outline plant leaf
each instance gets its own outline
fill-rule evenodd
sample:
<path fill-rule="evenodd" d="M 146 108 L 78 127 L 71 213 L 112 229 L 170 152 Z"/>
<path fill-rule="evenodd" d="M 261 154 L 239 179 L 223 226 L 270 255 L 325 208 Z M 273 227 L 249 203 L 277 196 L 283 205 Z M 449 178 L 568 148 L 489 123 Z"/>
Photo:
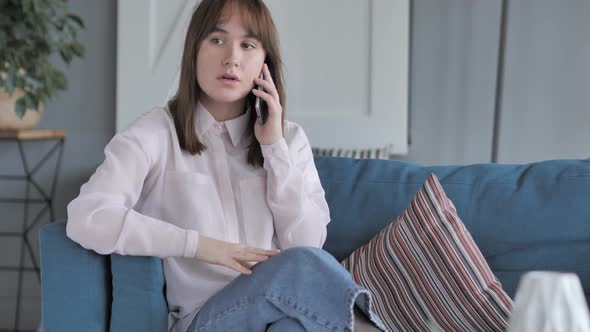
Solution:
<path fill-rule="evenodd" d="M 28 93 L 27 93 L 21 98 L 24 98 L 25 102 L 25 105 L 27 109 L 35 109 L 36 107 L 36 105 L 34 103 L 33 99 L 32 99 L 30 94 Z"/>
<path fill-rule="evenodd" d="M 78 31 L 85 28 L 84 22 L 80 16 L 72 12 L 68 12 L 67 0 L 0 0 L 0 70 L 5 78 L 0 80 L 0 88 L 12 94 L 15 88 L 26 89 L 27 97 L 20 102 L 20 106 L 35 108 L 67 87 L 67 83 L 64 73 L 48 61 L 50 56 L 57 55 L 68 65 L 75 57 L 84 57 L 86 51 L 84 46 L 77 38 Z M 23 68 L 27 71 L 25 75 L 18 75 L 19 68 Z M 21 116 L 27 110 L 21 108 Z M 8 68 L 3 65 L 9 63 Z"/>
<path fill-rule="evenodd" d="M 68 14 L 67 17 L 71 20 L 75 22 L 79 27 L 85 29 L 85 26 L 82 20 L 78 15 L 72 14 Z"/>
<path fill-rule="evenodd" d="M 37 111 L 39 110 L 40 102 L 39 103 L 39 98 L 32 93 L 28 93 L 29 97 L 31 100 L 33 107 L 34 110 Z"/>
<path fill-rule="evenodd" d="M 5 82 L 6 86 L 6 91 L 7 89 L 8 94 L 12 94 L 12 93 L 14 89 L 14 83 L 12 74 L 9 72 L 7 76 L 7 78 Z"/>
<path fill-rule="evenodd" d="M 24 24 L 20 23 L 16 23 L 12 28 L 12 33 L 15 39 L 17 39 L 21 40 L 25 38 L 26 34 L 26 30 L 27 30 Z"/>
<path fill-rule="evenodd" d="M 33 5 L 31 0 L 21 0 L 22 7 L 26 14 L 28 15 L 32 15 L 33 13 Z"/>
<path fill-rule="evenodd" d="M 70 47 L 66 44 L 60 50 L 60 54 L 64 62 L 69 63 L 70 63 L 72 59 L 72 55 Z"/>
<path fill-rule="evenodd" d="M 4 30 L 0 30 L 0 50 L 1 50 L 6 47 L 7 40 L 7 36 Z"/>
<path fill-rule="evenodd" d="M 73 53 L 80 57 L 83 57 L 85 53 L 85 47 L 80 43 L 76 41 L 71 44 L 71 45 Z"/>
<path fill-rule="evenodd" d="M 21 119 L 23 118 L 26 112 L 26 105 L 23 96 L 16 101 L 16 109 L 15 109 L 17 116 Z"/>

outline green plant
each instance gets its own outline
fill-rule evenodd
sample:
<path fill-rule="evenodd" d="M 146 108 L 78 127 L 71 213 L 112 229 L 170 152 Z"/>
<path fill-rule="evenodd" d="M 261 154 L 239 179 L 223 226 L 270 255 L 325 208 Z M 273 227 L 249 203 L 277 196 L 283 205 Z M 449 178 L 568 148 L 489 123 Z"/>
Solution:
<path fill-rule="evenodd" d="M 77 39 L 77 34 L 80 29 L 84 29 L 83 21 L 79 16 L 68 13 L 66 0 L 0 0 L 0 90 L 5 90 L 10 96 L 17 87 L 24 92 L 24 96 L 16 101 L 16 113 L 22 119 L 27 109 L 37 110 L 39 105 L 68 87 L 64 73 L 49 62 L 49 57 L 55 53 L 59 54 L 67 65 L 76 57 L 84 58 L 85 48 Z"/>

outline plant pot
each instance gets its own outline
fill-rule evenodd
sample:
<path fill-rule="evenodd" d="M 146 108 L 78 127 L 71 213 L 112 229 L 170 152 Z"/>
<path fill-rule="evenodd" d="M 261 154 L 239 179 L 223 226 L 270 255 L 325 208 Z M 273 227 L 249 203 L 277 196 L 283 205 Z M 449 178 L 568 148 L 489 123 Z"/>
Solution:
<path fill-rule="evenodd" d="M 16 100 L 23 96 L 24 92 L 19 89 L 15 89 L 12 95 L 10 95 L 4 90 L 0 88 L 0 130 L 23 130 L 35 128 L 39 123 L 42 117 L 44 109 L 44 106 L 41 102 L 38 110 L 31 109 L 27 109 L 23 118 L 19 118 L 16 112 Z"/>

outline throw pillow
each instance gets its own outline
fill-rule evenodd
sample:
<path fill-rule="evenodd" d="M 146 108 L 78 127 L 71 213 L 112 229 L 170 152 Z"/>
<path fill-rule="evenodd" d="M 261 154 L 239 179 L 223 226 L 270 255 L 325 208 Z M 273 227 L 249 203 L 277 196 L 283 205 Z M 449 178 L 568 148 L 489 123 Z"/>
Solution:
<path fill-rule="evenodd" d="M 358 284 L 370 290 L 375 300 L 374 311 L 391 331 L 428 331 L 431 324 L 445 331 L 503 331 L 507 329 L 512 302 L 493 274 L 471 236 L 460 219 L 453 204 L 446 195 L 436 176 L 432 173 L 403 213 L 365 245 L 359 248 L 341 263 Z"/>

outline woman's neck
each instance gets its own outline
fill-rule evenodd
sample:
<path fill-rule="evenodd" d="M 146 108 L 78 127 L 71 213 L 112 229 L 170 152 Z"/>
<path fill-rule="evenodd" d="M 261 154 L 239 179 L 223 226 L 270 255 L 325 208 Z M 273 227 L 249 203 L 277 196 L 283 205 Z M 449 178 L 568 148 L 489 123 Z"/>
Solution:
<path fill-rule="evenodd" d="M 238 117 L 244 114 L 245 110 L 245 99 L 240 100 L 233 103 L 224 103 L 216 102 L 209 100 L 205 99 L 200 101 L 203 105 L 209 112 L 214 118 L 217 122 L 221 122 L 233 119 Z"/>

